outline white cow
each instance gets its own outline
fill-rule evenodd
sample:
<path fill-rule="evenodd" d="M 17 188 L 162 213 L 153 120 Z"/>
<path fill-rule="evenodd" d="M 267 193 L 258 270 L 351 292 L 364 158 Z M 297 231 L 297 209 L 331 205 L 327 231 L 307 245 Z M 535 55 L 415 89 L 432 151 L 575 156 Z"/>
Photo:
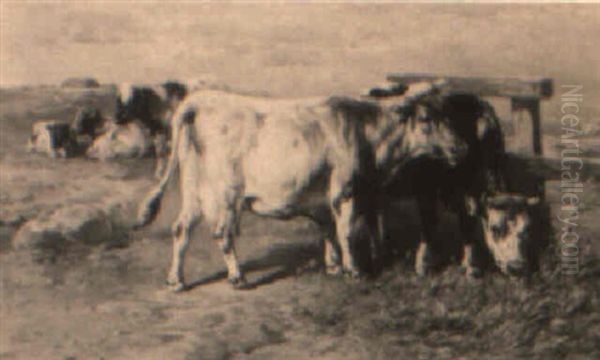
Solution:
<path fill-rule="evenodd" d="M 398 106 L 383 107 L 375 102 L 343 98 L 290 100 L 243 96 L 220 91 L 200 91 L 189 95 L 178 108 L 172 121 L 172 148 L 167 168 L 158 185 L 150 193 L 140 208 L 138 219 L 139 227 L 150 223 L 158 213 L 161 197 L 175 169 L 179 165 L 182 208 L 173 226 L 174 245 L 172 263 L 167 282 L 176 290 L 184 289 L 183 260 L 192 226 L 200 217 L 210 225 L 224 255 L 229 281 L 235 286 L 243 286 L 245 281 L 237 260 L 234 243 L 242 210 L 246 209 L 260 215 L 281 218 L 307 216 L 319 224 L 325 233 L 325 262 L 329 272 L 359 275 L 359 270 L 351 250 L 357 218 L 368 210 L 361 207 L 361 198 L 377 186 L 371 179 L 385 179 L 385 174 L 394 175 L 409 158 L 435 156 L 454 164 L 464 148 L 440 119 L 422 115 L 428 112 L 429 99 L 435 91 L 435 86 L 424 86 L 406 96 Z"/>
<path fill-rule="evenodd" d="M 130 122 L 123 125 L 118 125 L 113 123 L 109 123 L 103 134 L 97 137 L 88 149 L 86 153 L 87 157 L 93 158 L 105 161 L 107 160 L 131 158 L 139 158 L 148 155 L 153 146 L 149 131 L 142 125 L 138 122 Z"/>

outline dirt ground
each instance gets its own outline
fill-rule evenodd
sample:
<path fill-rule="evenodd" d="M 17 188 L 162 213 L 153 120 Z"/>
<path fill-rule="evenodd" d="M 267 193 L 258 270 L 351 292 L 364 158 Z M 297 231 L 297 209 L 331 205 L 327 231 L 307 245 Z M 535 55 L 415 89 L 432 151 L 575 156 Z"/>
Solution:
<path fill-rule="evenodd" d="M 319 233 L 314 225 L 304 220 L 276 221 L 245 215 L 238 244 L 240 260 L 254 288 L 237 292 L 227 284 L 223 259 L 203 225 L 194 232 L 186 266 L 187 280 L 193 284 L 191 290 L 174 295 L 164 285 L 171 252 L 170 225 L 176 214 L 179 201 L 175 185 L 169 190 L 162 213 L 154 225 L 140 232 L 128 232 L 126 241 L 72 249 L 50 262 L 35 263 L 28 252 L 15 250 L 11 238 L 25 221 L 73 204 L 90 205 L 128 196 L 132 205 L 151 184 L 152 159 L 105 164 L 83 159 L 53 160 L 24 152 L 32 121 L 43 118 L 71 119 L 79 105 L 94 104 L 110 112 L 112 93 L 108 87 L 84 91 L 37 85 L 0 89 L 0 359 L 448 359 L 600 359 L 600 242 L 600 174 L 597 165 L 586 167 L 582 208 L 577 228 L 581 265 L 577 276 L 562 276 L 559 266 L 560 256 L 556 241 L 562 230 L 556 215 L 560 213 L 560 173 L 546 183 L 546 200 L 550 210 L 552 246 L 545 250 L 540 272 L 528 280 L 511 279 L 492 271 L 477 281 L 466 281 L 453 258 L 436 274 L 418 279 L 411 268 L 418 224 L 409 200 L 398 204 L 393 230 L 396 239 L 407 247 L 377 278 L 354 281 L 324 275 L 320 269 Z M 466 70 L 482 75 L 549 75 L 560 83 L 584 83 L 586 96 L 581 115 L 587 130 L 581 138 L 589 164 L 600 162 L 598 106 L 592 99 L 600 90 L 592 43 L 596 41 L 598 8 L 524 7 L 519 12 L 491 6 L 483 10 L 409 6 L 397 8 L 332 5 L 320 8 L 268 8 L 264 16 L 257 7 L 233 8 L 218 13 L 199 5 L 193 11 L 206 15 L 201 23 L 181 5 L 157 9 L 125 6 L 112 12 L 92 4 L 72 12 L 56 10 L 70 29 L 16 26 L 3 27 L 2 48 L 29 60 L 15 65 L 11 75 L 59 79 L 60 57 L 42 52 L 55 47 L 74 59 L 73 73 L 90 76 L 85 62 L 92 58 L 100 59 L 100 79 L 123 78 L 130 73 L 134 81 L 169 77 L 173 58 L 186 73 L 214 73 L 219 80 L 236 88 L 287 96 L 357 92 L 381 80 L 388 71 L 427 71 L 460 73 Z M 181 20 L 153 24 L 155 39 L 170 47 L 168 56 L 156 54 L 157 64 L 140 66 L 137 60 L 160 46 L 139 37 L 150 29 L 135 22 L 136 14 L 148 16 L 155 11 Z M 557 96 L 542 105 L 546 154 L 558 156 L 560 102 Z M 50 10 L 3 6 L 6 20 L 15 25 L 23 12 L 44 20 Z M 448 213 L 439 237 L 450 242 L 458 238 L 454 217 Z M 109 25 L 105 31 L 88 31 L 87 23 L 96 18 Z M 197 40 L 195 49 L 171 39 L 181 34 Z M 40 46 L 25 47 L 7 36 L 12 32 Z M 497 103 L 499 114 L 506 119 L 509 115 L 506 101 Z M 109 57 L 120 53 L 123 67 L 114 67 Z M 77 41 L 68 46 L 60 42 L 63 32 Z M 563 26 L 561 13 L 579 20 Z M 52 62 L 52 66 L 37 66 L 38 57 Z M 448 27 L 465 30 L 448 37 Z M 245 16 L 269 21 L 245 21 Z M 486 42 L 479 41 L 481 33 L 489 35 Z M 514 47 L 508 47 L 506 39 L 514 39 Z M 10 68 L 3 63 L 3 77 Z"/>
<path fill-rule="evenodd" d="M 170 258 L 169 226 L 176 213 L 179 199 L 174 181 L 159 220 L 143 232 L 131 232 L 127 242 L 118 246 L 96 246 L 66 254 L 52 262 L 34 263 L 28 253 L 12 249 L 10 238 L 19 224 L 8 221 L 18 213 L 26 219 L 61 206 L 99 201 L 110 194 L 131 191 L 131 183 L 146 190 L 151 182 L 152 159 L 129 163 L 102 164 L 85 159 L 53 160 L 23 152 L 31 120 L 52 115 L 70 118 L 73 105 L 88 95 L 65 95 L 63 89 L 27 89 L 2 106 L 13 110 L 11 114 L 3 113 L 1 155 L 3 228 L 0 260 L 2 285 L 0 355 L 7 359 L 132 359 L 326 358 L 330 359 L 455 358 L 510 358 L 533 355 L 539 358 L 592 358 L 599 355 L 600 325 L 598 275 L 598 242 L 594 242 L 600 230 L 596 221 L 600 214 L 598 174 L 587 177 L 585 207 L 579 222 L 580 248 L 583 263 L 578 277 L 561 277 L 556 250 L 547 250 L 541 272 L 529 281 L 513 280 L 494 272 L 475 282 L 465 281 L 455 262 L 426 279 L 417 278 L 410 267 L 412 251 L 402 254 L 380 277 L 356 282 L 324 276 L 318 269 L 320 254 L 317 228 L 306 220 L 280 221 L 245 216 L 239 246 L 240 256 L 254 289 L 235 292 L 226 282 L 222 256 L 202 225 L 195 231 L 186 268 L 187 279 L 194 285 L 187 293 L 170 294 L 164 286 L 165 274 Z M 408 202 L 399 207 L 393 230 L 401 242 L 415 243 L 418 224 Z M 560 199 L 558 181 L 547 182 L 547 201 L 556 214 Z M 458 239 L 451 215 L 441 236 L 450 241 Z M 31 111 L 20 114 L 14 110 L 27 98 L 38 99 L 27 106 Z M 46 103 L 50 93 L 52 99 L 60 98 L 61 112 Z M 560 231 L 560 223 L 553 217 L 553 230 Z"/>

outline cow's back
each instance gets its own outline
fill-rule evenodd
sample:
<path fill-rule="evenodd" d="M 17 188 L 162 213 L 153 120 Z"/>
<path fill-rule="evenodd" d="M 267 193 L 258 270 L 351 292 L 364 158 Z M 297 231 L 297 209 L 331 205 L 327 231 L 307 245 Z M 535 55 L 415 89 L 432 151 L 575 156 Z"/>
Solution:
<path fill-rule="evenodd" d="M 215 191 L 221 191 L 223 187 L 242 189 L 246 197 L 259 198 L 270 207 L 280 207 L 289 210 L 291 205 L 297 208 L 299 199 L 303 197 L 303 193 L 311 188 L 325 169 L 326 153 L 326 138 L 322 126 L 322 118 L 328 114 L 327 108 L 321 106 L 323 99 L 276 99 L 246 96 L 211 90 L 197 92 L 189 96 L 182 105 L 186 110 L 195 113 L 194 122 L 189 134 L 193 147 L 184 144 L 184 152 L 194 147 L 201 154 L 199 175 L 201 183 Z"/>

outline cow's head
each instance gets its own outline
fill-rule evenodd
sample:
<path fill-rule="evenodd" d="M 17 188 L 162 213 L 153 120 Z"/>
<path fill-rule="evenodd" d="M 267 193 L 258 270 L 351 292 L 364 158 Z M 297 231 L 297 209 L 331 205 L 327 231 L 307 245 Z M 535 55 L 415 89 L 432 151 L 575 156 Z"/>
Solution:
<path fill-rule="evenodd" d="M 46 153 L 53 157 L 68 157 L 74 155 L 77 150 L 77 145 L 75 141 L 68 122 L 55 120 L 50 120 L 48 121 L 39 121 L 34 124 L 32 134 L 28 140 L 27 147 L 29 152 L 39 152 Z"/>
<path fill-rule="evenodd" d="M 126 158 L 135 158 L 147 155 L 151 145 L 150 135 L 143 125 L 135 120 L 126 124 L 122 125 L 111 123 L 107 125 L 104 133 L 96 138 L 91 146 L 87 149 L 86 156 L 92 158 L 103 160 Z"/>
<path fill-rule="evenodd" d="M 384 126 L 378 125 L 378 130 L 374 132 L 375 136 L 367 134 L 377 145 L 376 156 L 378 167 L 387 169 L 384 182 L 393 180 L 398 172 L 410 163 L 423 160 L 433 161 L 445 166 L 451 167 L 455 166 L 467 155 L 468 147 L 466 143 L 452 128 L 449 120 L 445 115 L 442 109 L 442 98 L 439 87 L 444 84 L 418 83 L 410 86 L 406 94 L 399 99 L 393 97 L 387 100 L 377 100 L 384 108 Z"/>
<path fill-rule="evenodd" d="M 170 80 L 162 84 L 162 88 L 166 91 L 166 99 L 169 107 L 174 110 L 181 101 L 186 97 L 188 93 L 188 89 L 185 85 L 173 80 Z"/>
<path fill-rule="evenodd" d="M 76 136 L 86 135 L 93 139 L 97 136 L 99 131 L 102 127 L 104 123 L 104 119 L 102 115 L 100 110 L 94 107 L 87 106 L 80 109 L 77 113 L 71 125 L 72 130 Z"/>
<path fill-rule="evenodd" d="M 539 203 L 539 198 L 512 194 L 502 194 L 488 197 L 483 201 L 482 216 L 482 222 L 485 242 L 497 266 L 505 273 L 511 275 L 524 275 L 532 268 L 530 253 L 533 240 L 531 232 L 532 223 L 531 216 L 531 208 Z"/>
<path fill-rule="evenodd" d="M 117 93 L 115 119 L 118 124 L 124 124 L 136 118 L 145 121 L 150 118 L 162 120 L 167 112 L 174 110 L 179 103 L 187 94 L 187 90 L 186 86 L 174 81 L 168 81 L 158 86 L 134 85 L 125 83 L 119 86 Z"/>
<path fill-rule="evenodd" d="M 452 167 L 456 165 L 460 160 L 466 156 L 467 150 L 467 145 L 461 137 L 459 137 L 451 127 L 448 119 L 441 110 L 437 96 L 433 95 L 424 97 L 416 101 L 408 107 L 403 109 L 404 113 L 402 116 L 405 123 L 405 131 L 403 145 L 404 149 L 410 160 L 416 160 L 423 159 L 439 161 Z"/>

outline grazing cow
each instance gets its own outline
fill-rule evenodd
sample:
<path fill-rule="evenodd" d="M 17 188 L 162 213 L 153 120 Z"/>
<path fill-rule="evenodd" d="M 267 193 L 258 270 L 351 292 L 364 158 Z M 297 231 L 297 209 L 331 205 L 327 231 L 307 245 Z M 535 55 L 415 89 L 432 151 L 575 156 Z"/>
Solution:
<path fill-rule="evenodd" d="M 178 104 L 187 96 L 187 90 L 186 86 L 174 81 L 169 81 L 157 86 L 121 84 L 118 89 L 116 104 L 115 120 L 117 124 L 122 125 L 135 120 L 140 121 L 149 131 L 154 140 L 155 155 L 157 159 L 156 172 L 157 178 L 162 173 L 164 166 L 164 157 L 168 154 L 167 140 L 169 132 L 169 120 Z"/>
<path fill-rule="evenodd" d="M 485 244 L 493 256 L 494 262 L 502 272 L 511 275 L 523 275 L 527 274 L 537 267 L 536 263 L 539 257 L 537 245 L 533 240 L 534 234 L 532 230 L 533 225 L 532 220 L 533 209 L 541 200 L 537 197 L 527 197 L 519 194 L 502 193 L 487 197 L 484 201 L 480 215 L 482 222 Z"/>
<path fill-rule="evenodd" d="M 136 121 L 121 125 L 110 123 L 104 133 L 96 138 L 93 143 L 88 149 L 86 153 L 88 157 L 105 161 L 107 160 L 133 158 L 137 158 L 149 155 L 152 145 L 148 130 L 139 122 Z"/>
<path fill-rule="evenodd" d="M 415 116 L 427 111 L 428 99 L 436 90 L 435 86 L 416 87 L 398 106 L 383 107 L 375 102 L 343 98 L 291 100 L 244 96 L 220 91 L 200 91 L 188 96 L 176 111 L 172 125 L 172 147 L 167 168 L 156 188 L 152 190 L 140 208 L 138 226 L 149 224 L 157 216 L 162 195 L 175 169 L 179 165 L 182 209 L 173 227 L 173 258 L 167 282 L 177 290 L 184 289 L 183 262 L 193 224 L 201 217 L 208 223 L 223 253 L 229 280 L 235 286 L 243 286 L 245 282 L 236 257 L 234 236 L 238 234 L 241 211 L 246 209 L 263 216 L 282 218 L 305 216 L 317 222 L 325 233 L 325 263 L 330 273 L 342 272 L 354 276 L 360 274 L 351 250 L 354 239 L 357 220 L 366 209 L 360 202 L 369 200 L 370 189 L 379 188 L 374 181 L 396 173 L 405 161 L 412 157 L 437 157 L 456 164 L 465 146 L 452 136 L 445 123 L 436 118 Z"/>
<path fill-rule="evenodd" d="M 64 158 L 74 156 L 78 151 L 78 147 L 74 136 L 71 130 L 69 122 L 57 120 L 42 120 L 33 123 L 32 134 L 28 141 L 27 147 L 29 152 L 34 152 L 43 153 L 55 158 L 59 157 Z"/>
<path fill-rule="evenodd" d="M 426 274 L 432 267 L 432 254 L 430 248 L 438 223 L 438 199 L 444 200 L 457 213 L 461 232 L 464 236 L 464 253 L 462 263 L 469 277 L 480 274 L 480 263 L 474 255 L 478 246 L 482 245 L 481 224 L 485 230 L 483 236 L 488 249 L 501 270 L 511 274 L 523 273 L 530 265 L 524 255 L 525 243 L 531 241 L 527 234 L 530 224 L 529 205 L 536 203 L 537 199 L 515 194 L 507 194 L 508 186 L 506 178 L 504 139 L 498 119 L 492 106 L 474 95 L 461 94 L 444 96 L 441 108 L 442 116 L 447 118 L 452 132 L 466 143 L 468 147 L 467 156 L 455 167 L 449 168 L 442 162 L 429 160 L 413 164 L 398 178 L 386 188 L 386 196 L 406 196 L 408 186 L 416 197 L 422 226 L 420 243 L 416 253 L 415 270 L 420 275 Z M 380 231 L 384 231 L 383 225 Z"/>
<path fill-rule="evenodd" d="M 105 119 L 98 108 L 91 106 L 86 106 L 79 109 L 76 114 L 71 125 L 71 130 L 74 135 L 79 146 L 82 150 L 90 147 L 96 138 L 106 131 L 106 127 L 111 123 Z"/>

